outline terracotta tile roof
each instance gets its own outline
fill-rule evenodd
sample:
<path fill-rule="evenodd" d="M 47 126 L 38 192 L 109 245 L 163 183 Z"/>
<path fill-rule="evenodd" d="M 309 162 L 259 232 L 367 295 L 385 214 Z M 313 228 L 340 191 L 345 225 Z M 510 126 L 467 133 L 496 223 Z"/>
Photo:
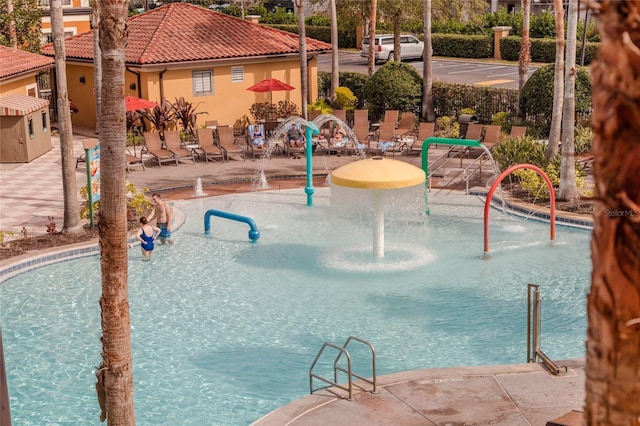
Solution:
<path fill-rule="evenodd" d="M 4 46 L 0 46 L 0 79 L 9 77 L 31 71 L 49 68 L 53 66 L 55 62 L 53 58 Z"/>
<path fill-rule="evenodd" d="M 128 21 L 129 34 L 126 49 L 126 62 L 130 64 L 154 64 L 262 56 L 292 54 L 299 53 L 298 35 L 237 18 L 187 3 L 172 3 L 132 17 Z M 91 31 L 67 39 L 65 45 L 67 58 L 93 59 L 93 36 Z M 331 50 L 331 45 L 311 38 L 307 38 L 307 52 L 323 52 Z M 53 55 L 53 45 L 47 45 L 42 49 L 45 54 Z"/>

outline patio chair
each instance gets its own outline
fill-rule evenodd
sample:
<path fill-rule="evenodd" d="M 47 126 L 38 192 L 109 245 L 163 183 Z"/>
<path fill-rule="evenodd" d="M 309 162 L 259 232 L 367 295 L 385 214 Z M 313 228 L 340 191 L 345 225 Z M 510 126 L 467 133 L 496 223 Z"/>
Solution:
<path fill-rule="evenodd" d="M 525 136 L 527 130 L 526 126 L 513 126 L 511 129 L 509 136 L 512 137 L 521 137 Z"/>
<path fill-rule="evenodd" d="M 496 144 L 500 142 L 502 135 L 501 125 L 488 125 L 486 127 L 484 136 L 481 143 L 489 149 L 492 149 Z"/>
<path fill-rule="evenodd" d="M 197 128 L 198 142 L 199 146 L 198 150 L 202 152 L 206 163 L 209 158 L 214 159 L 220 158 L 224 162 L 225 158 L 224 153 L 222 150 L 215 142 L 213 131 L 213 129 L 204 127 L 206 128 Z"/>
<path fill-rule="evenodd" d="M 235 138 L 233 128 L 226 126 L 221 126 L 219 125 L 217 129 L 219 138 L 219 143 L 225 154 L 228 162 L 230 158 L 230 154 L 236 154 L 242 157 L 243 161 L 246 161 L 244 150 L 240 146 L 235 143 Z"/>
<path fill-rule="evenodd" d="M 332 115 L 333 115 L 340 120 L 345 124 L 347 123 L 347 114 L 346 110 L 339 109 L 335 109 L 332 111 Z"/>
<path fill-rule="evenodd" d="M 371 136 L 369 129 L 369 124 L 368 120 L 365 122 L 361 122 L 354 125 L 353 132 L 356 138 L 353 144 L 354 154 L 366 155 L 368 151 L 369 143 Z"/>
<path fill-rule="evenodd" d="M 408 134 L 414 131 L 415 125 L 416 117 L 415 113 L 411 112 L 403 112 L 398 123 L 396 130 L 396 135 L 403 136 Z"/>
<path fill-rule="evenodd" d="M 178 130 L 166 130 L 164 133 L 165 140 L 165 144 L 167 149 L 174 154 L 177 160 L 184 159 L 190 159 L 195 165 L 195 156 L 193 150 L 184 148 L 182 147 L 182 143 L 180 138 L 180 134 Z"/>
<path fill-rule="evenodd" d="M 82 153 L 76 158 L 76 165 L 75 167 L 77 168 L 80 162 L 86 162 L 85 153 L 86 155 L 86 149 L 90 149 L 96 146 L 99 142 L 99 140 L 94 138 L 90 138 L 92 139 L 85 139 L 82 141 L 83 149 Z"/>
<path fill-rule="evenodd" d="M 249 124 L 247 128 L 246 137 L 246 141 L 248 149 L 252 152 L 253 158 L 255 161 L 256 156 L 263 157 L 267 154 L 268 150 L 268 140 L 265 133 L 265 129 L 263 124 Z M 255 126 L 259 126 L 260 132 L 262 134 L 264 142 L 263 144 L 263 148 L 259 148 L 258 146 L 254 144 L 251 138 L 254 133 Z"/>
<path fill-rule="evenodd" d="M 131 154 L 129 150 L 127 148 L 125 156 L 126 154 L 125 163 L 126 171 L 128 174 L 131 170 L 129 168 L 137 166 L 141 166 L 143 171 L 146 171 L 145 166 L 143 161 L 142 158 Z M 141 155 L 142 157 L 142 152 Z"/>
<path fill-rule="evenodd" d="M 295 159 L 300 153 L 303 157 L 306 152 L 306 146 L 305 133 L 300 123 L 296 123 L 295 125 L 298 129 L 302 135 L 302 147 L 291 146 L 287 138 L 287 134 L 291 127 L 291 125 L 287 125 L 285 128 L 285 132 L 284 139 L 285 137 L 284 145 L 284 149 L 286 154 L 288 158 L 294 157 Z"/>
<path fill-rule="evenodd" d="M 369 113 L 367 109 L 358 109 L 354 111 L 354 118 L 352 127 L 355 129 L 356 127 L 360 126 L 365 123 L 366 123 L 367 127 L 369 126 L 369 120 L 368 113 Z"/>
<path fill-rule="evenodd" d="M 480 123 L 470 123 L 468 126 L 464 139 L 476 140 L 480 141 L 481 139 L 483 127 L 484 126 Z"/>
<path fill-rule="evenodd" d="M 373 154 L 386 155 L 387 150 L 395 154 L 393 149 L 396 144 L 396 138 L 395 131 L 396 121 L 391 120 L 382 122 L 378 131 L 375 135 L 375 138 L 370 138 L 369 147 L 369 153 Z"/>
<path fill-rule="evenodd" d="M 408 149 L 408 154 L 413 155 L 421 155 L 424 142 L 427 138 L 434 136 L 435 127 L 435 123 L 431 122 L 420 122 L 418 126 L 418 131 L 416 139 L 413 143 Z"/>
<path fill-rule="evenodd" d="M 160 168 L 163 163 L 172 162 L 178 165 L 178 160 L 172 152 L 162 147 L 162 142 L 160 138 L 160 134 L 157 132 L 146 132 L 142 135 L 144 136 L 146 153 L 150 155 L 158 164 Z"/>

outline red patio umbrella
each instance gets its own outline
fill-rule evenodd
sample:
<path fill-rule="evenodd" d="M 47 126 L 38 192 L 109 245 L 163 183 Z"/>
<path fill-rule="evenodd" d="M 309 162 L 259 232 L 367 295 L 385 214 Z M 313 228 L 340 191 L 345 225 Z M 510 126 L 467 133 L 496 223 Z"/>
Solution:
<path fill-rule="evenodd" d="M 257 92 L 270 92 L 270 103 L 272 100 L 272 91 L 289 91 L 295 88 L 275 78 L 267 78 L 252 86 L 246 90 Z"/>
<path fill-rule="evenodd" d="M 155 102 L 140 98 L 131 96 L 126 96 L 125 101 L 126 111 L 134 111 L 147 109 L 152 108 L 159 105 Z"/>

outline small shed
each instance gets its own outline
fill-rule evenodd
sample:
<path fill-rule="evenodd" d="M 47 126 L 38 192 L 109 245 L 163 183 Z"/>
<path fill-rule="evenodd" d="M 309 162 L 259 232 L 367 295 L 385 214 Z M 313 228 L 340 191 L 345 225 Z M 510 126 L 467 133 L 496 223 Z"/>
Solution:
<path fill-rule="evenodd" d="M 22 163 L 29 162 L 48 152 L 52 149 L 49 110 L 49 100 L 13 93 L 0 98 L 0 163 Z"/>

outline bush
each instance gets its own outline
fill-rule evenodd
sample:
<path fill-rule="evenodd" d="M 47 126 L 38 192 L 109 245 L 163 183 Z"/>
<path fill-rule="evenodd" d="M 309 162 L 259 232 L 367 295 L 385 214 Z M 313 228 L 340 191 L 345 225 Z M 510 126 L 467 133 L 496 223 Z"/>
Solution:
<path fill-rule="evenodd" d="M 365 106 L 365 87 L 369 77 L 366 73 L 352 72 L 340 72 L 339 78 L 339 82 L 340 86 L 350 89 L 353 94 L 357 99 L 356 108 L 360 109 Z"/>
<path fill-rule="evenodd" d="M 355 97 L 353 93 L 348 87 L 340 87 L 336 88 L 336 102 L 339 109 L 343 109 L 349 111 L 353 111 L 357 102 L 357 97 Z"/>
<path fill-rule="evenodd" d="M 385 110 L 394 110 L 418 112 L 422 97 L 422 79 L 413 66 L 401 62 L 389 61 L 375 72 L 368 80 L 365 87 L 365 97 L 370 106 L 369 110 L 372 114 L 374 120 L 382 116 Z"/>
<path fill-rule="evenodd" d="M 450 138 L 456 139 L 460 137 L 460 127 L 458 122 L 455 116 L 442 116 L 437 118 L 436 119 L 436 128 L 435 135 L 439 137 Z"/>
<path fill-rule="evenodd" d="M 537 118 L 538 123 L 544 124 L 542 129 L 545 134 L 548 130 L 551 120 L 553 100 L 554 76 L 554 64 L 550 64 L 536 70 L 524 85 L 520 102 L 521 109 L 525 113 L 527 117 L 531 116 Z M 576 78 L 575 99 L 576 115 L 589 115 L 592 109 L 591 90 L 591 85 L 589 73 L 584 67 L 579 67 Z"/>
<path fill-rule="evenodd" d="M 535 165 L 541 167 L 545 167 L 547 163 L 546 156 L 546 150 L 544 145 L 535 141 L 531 136 L 518 137 L 520 138 L 507 137 L 503 139 L 492 149 L 492 153 L 494 160 L 498 165 L 501 171 L 503 171 L 514 165 L 526 163 Z"/>
<path fill-rule="evenodd" d="M 555 38 L 536 39 L 532 38 L 531 41 L 530 54 L 532 62 L 555 63 Z M 521 37 L 511 36 L 500 39 L 500 50 L 502 58 L 509 61 L 518 61 L 518 59 L 521 43 Z M 587 42 L 585 45 L 585 53 L 584 64 L 587 65 L 591 63 L 597 55 L 599 43 Z M 582 52 L 582 44 L 578 42 L 576 57 L 576 62 L 580 63 Z"/>
<path fill-rule="evenodd" d="M 575 130 L 575 153 L 579 154 L 590 153 L 591 149 L 593 137 L 593 132 L 591 127 L 578 125 Z"/>
<path fill-rule="evenodd" d="M 454 57 L 473 58 L 489 58 L 493 57 L 493 36 L 466 35 L 450 34 L 432 34 L 433 55 L 438 56 Z"/>

